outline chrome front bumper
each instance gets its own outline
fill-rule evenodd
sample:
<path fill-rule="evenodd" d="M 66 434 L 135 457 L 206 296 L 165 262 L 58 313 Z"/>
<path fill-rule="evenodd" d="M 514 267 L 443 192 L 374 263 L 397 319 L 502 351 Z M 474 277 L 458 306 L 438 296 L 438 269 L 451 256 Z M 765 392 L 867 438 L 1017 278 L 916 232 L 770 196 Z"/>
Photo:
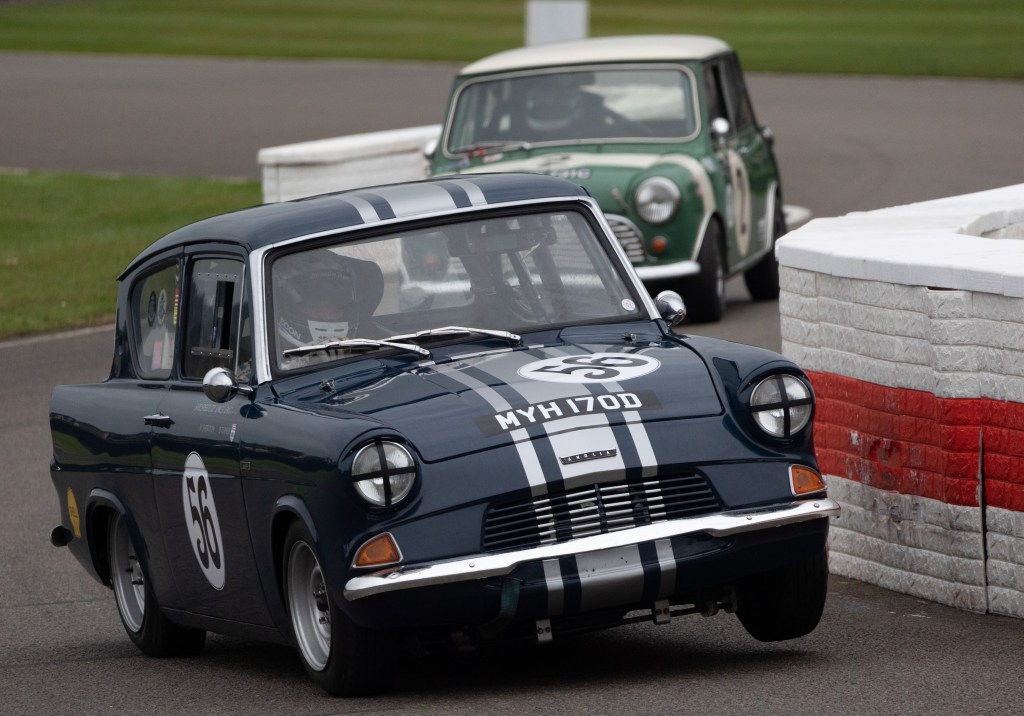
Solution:
<path fill-rule="evenodd" d="M 746 532 L 784 526 L 826 517 L 839 516 L 840 505 L 830 498 L 822 499 L 795 501 L 784 506 L 763 510 L 730 512 L 664 522 L 516 551 L 493 554 L 482 554 L 444 562 L 406 566 L 351 578 L 345 585 L 344 596 L 349 601 L 387 592 L 473 580 L 505 575 L 525 563 L 593 552 L 690 534 L 702 533 L 717 537 L 725 537 Z"/>

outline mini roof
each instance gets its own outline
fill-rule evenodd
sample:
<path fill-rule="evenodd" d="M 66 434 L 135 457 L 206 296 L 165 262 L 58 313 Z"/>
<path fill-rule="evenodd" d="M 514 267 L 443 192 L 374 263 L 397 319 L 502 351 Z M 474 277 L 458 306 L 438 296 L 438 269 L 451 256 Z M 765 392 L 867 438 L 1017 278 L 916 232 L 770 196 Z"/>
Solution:
<path fill-rule="evenodd" d="M 122 278 L 148 258 L 168 250 L 199 243 L 222 242 L 236 244 L 250 251 L 291 238 L 359 226 L 368 226 L 395 219 L 414 219 L 462 209 L 546 199 L 588 196 L 586 190 L 566 180 L 536 174 L 480 174 L 454 177 L 446 177 L 339 192 L 286 202 L 266 204 L 202 220 L 176 230 L 153 243 L 131 262 L 122 274 Z"/>
<path fill-rule="evenodd" d="M 510 71 L 532 68 L 610 62 L 699 60 L 731 51 L 730 46 L 721 40 L 711 37 L 694 35 L 649 35 L 595 38 L 570 42 L 556 43 L 520 48 L 499 53 L 479 60 L 463 68 L 460 76 Z"/>

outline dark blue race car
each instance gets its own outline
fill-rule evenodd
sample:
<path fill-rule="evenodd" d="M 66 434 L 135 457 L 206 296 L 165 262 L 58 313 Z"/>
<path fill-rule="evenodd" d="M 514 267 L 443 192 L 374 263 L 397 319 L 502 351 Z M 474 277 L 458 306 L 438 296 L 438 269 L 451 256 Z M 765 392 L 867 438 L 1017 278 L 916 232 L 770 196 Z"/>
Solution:
<path fill-rule="evenodd" d="M 672 332 L 686 311 L 675 293 L 648 297 L 592 198 L 571 182 L 537 175 L 477 175 L 381 187 L 253 208 L 195 223 L 158 240 L 131 263 L 121 277 L 111 377 L 100 384 L 56 387 L 52 397 L 53 476 L 62 514 L 52 542 L 68 546 L 93 577 L 112 587 L 126 632 L 142 651 L 153 656 L 196 654 L 210 631 L 295 644 L 311 677 L 332 694 L 358 694 L 383 689 L 394 672 L 388 654 L 413 640 L 426 649 L 462 649 L 505 640 L 549 641 L 580 631 L 692 613 L 734 612 L 757 640 L 787 640 L 810 632 L 819 621 L 826 595 L 828 518 L 839 513 L 817 471 L 812 446 L 813 394 L 799 367 L 770 351 Z"/>

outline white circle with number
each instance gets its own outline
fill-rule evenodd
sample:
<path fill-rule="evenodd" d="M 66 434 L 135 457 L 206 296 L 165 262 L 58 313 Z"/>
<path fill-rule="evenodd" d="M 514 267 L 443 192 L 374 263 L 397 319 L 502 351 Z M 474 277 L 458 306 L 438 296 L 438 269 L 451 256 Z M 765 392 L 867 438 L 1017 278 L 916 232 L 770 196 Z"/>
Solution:
<path fill-rule="evenodd" d="M 660 367 L 660 361 L 646 355 L 618 353 L 595 353 L 591 354 L 556 357 L 533 362 L 523 366 L 518 371 L 519 375 L 526 379 L 559 383 L 585 383 L 620 382 L 652 373 Z"/>
<path fill-rule="evenodd" d="M 187 456 L 182 482 L 182 488 L 184 515 L 193 552 L 206 578 L 215 589 L 221 590 L 225 583 L 225 575 L 222 533 L 220 527 L 209 476 L 202 459 L 195 451 Z"/>

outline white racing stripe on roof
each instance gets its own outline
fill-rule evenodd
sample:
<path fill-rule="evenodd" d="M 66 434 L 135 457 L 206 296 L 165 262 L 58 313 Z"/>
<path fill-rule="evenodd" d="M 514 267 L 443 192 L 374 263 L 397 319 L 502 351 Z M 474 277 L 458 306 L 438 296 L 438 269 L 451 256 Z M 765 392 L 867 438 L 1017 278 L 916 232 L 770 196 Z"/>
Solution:
<path fill-rule="evenodd" d="M 474 206 L 485 205 L 488 203 L 481 189 L 475 183 L 464 180 L 456 179 L 452 179 L 451 182 L 465 191 L 470 202 Z"/>
<path fill-rule="evenodd" d="M 428 184 L 418 184 L 414 185 L 389 187 L 379 189 L 376 193 L 390 205 L 396 217 L 400 218 L 439 211 L 452 210 L 456 208 L 455 201 L 448 191 L 439 186 Z"/>
<path fill-rule="evenodd" d="M 364 223 L 373 223 L 378 222 L 380 218 L 373 206 L 364 199 L 354 196 L 348 196 L 343 199 L 356 209 Z"/>

